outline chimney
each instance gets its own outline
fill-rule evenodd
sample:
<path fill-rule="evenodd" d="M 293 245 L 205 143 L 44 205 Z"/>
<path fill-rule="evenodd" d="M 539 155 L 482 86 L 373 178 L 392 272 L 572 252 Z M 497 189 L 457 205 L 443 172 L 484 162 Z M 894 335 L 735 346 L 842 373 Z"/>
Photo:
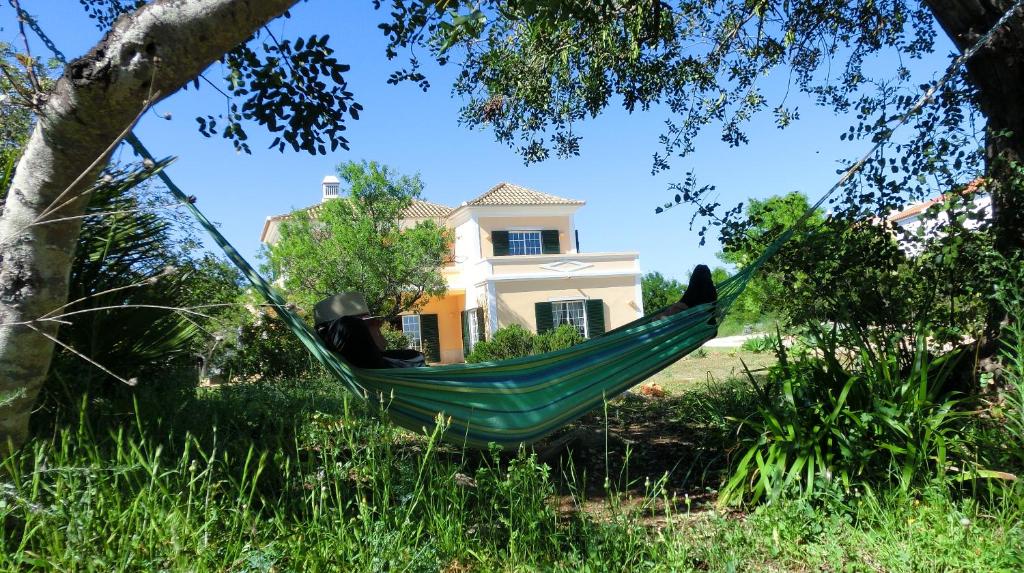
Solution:
<path fill-rule="evenodd" d="M 338 178 L 334 176 L 328 175 L 322 181 L 322 202 L 332 199 L 338 198 L 340 182 Z"/>

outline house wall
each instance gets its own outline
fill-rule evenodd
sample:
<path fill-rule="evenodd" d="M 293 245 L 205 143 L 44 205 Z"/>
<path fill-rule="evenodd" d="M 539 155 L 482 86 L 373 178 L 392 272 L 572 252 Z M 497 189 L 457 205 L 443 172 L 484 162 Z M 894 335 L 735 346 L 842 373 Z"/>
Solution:
<path fill-rule="evenodd" d="M 496 281 L 495 286 L 497 302 L 498 326 L 503 327 L 516 322 L 536 333 L 535 303 L 571 299 L 602 299 L 604 303 L 605 321 L 606 329 L 612 329 L 635 320 L 640 312 L 642 301 L 636 301 L 635 276 L 615 276 L 611 277 L 571 278 L 571 287 L 566 284 L 570 282 L 564 278 L 512 281 Z"/>
<path fill-rule="evenodd" d="M 463 361 L 461 315 L 465 302 L 465 296 L 461 294 L 452 294 L 440 299 L 430 298 L 418 312 L 422 314 L 437 314 L 439 331 L 441 358 L 442 363 L 454 363 Z"/>
<path fill-rule="evenodd" d="M 571 216 L 544 217 L 540 216 L 518 216 L 516 217 L 482 217 L 478 219 L 480 231 L 481 256 L 485 258 L 494 256 L 490 232 L 497 230 L 546 230 L 555 229 L 559 231 L 560 253 L 567 253 L 575 248 L 574 241 L 571 232 Z"/>

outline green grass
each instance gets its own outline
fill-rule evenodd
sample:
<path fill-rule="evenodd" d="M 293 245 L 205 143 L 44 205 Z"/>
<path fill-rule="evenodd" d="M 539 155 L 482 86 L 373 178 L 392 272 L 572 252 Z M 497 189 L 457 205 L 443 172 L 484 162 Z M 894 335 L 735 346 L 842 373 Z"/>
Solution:
<path fill-rule="evenodd" d="M 741 384 L 693 385 L 666 401 L 622 400 L 582 422 L 623 432 L 641 427 L 682 436 L 680 443 L 646 453 L 639 443 L 624 443 L 625 455 L 611 463 L 612 451 L 584 452 L 552 469 L 524 450 L 516 454 L 463 452 L 437 441 L 437 434 L 419 436 L 399 430 L 347 400 L 336 384 L 320 382 L 246 385 L 207 391 L 176 404 L 140 402 L 136 412 L 98 413 L 103 405 L 89 404 L 82 414 L 54 422 L 52 429 L 0 464 L 1 570 L 342 571 L 540 571 L 935 570 L 1020 570 L 1024 563 L 1021 493 L 982 503 L 936 491 L 909 495 L 860 493 L 825 505 L 792 500 L 763 506 L 749 514 L 713 512 L 714 489 L 730 445 L 728 415 L 749 408 Z M 668 476 L 641 472 L 642 465 L 683 452 L 700 452 Z"/>
<path fill-rule="evenodd" d="M 744 363 L 756 373 L 776 363 L 776 359 L 773 353 L 758 353 L 738 348 L 704 348 L 683 358 L 653 377 L 649 381 L 660 385 L 671 393 L 677 393 L 701 386 L 708 382 L 717 383 L 744 376 Z"/>

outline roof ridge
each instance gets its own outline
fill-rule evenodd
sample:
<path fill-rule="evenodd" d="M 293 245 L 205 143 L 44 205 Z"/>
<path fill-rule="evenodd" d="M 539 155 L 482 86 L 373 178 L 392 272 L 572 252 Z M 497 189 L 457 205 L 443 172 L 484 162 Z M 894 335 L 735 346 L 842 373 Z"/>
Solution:
<path fill-rule="evenodd" d="M 465 205 L 469 206 L 493 204 L 486 202 L 490 197 L 503 190 L 508 191 L 512 195 L 520 193 L 532 194 L 546 203 L 563 204 L 570 204 L 581 205 L 586 203 L 581 200 L 571 199 L 541 191 L 505 181 L 502 181 L 492 187 L 487 191 L 475 198 L 466 202 Z M 503 203 L 506 204 L 531 204 L 528 202 L 523 203 Z M 508 197 L 507 201 L 514 201 L 515 197 Z"/>

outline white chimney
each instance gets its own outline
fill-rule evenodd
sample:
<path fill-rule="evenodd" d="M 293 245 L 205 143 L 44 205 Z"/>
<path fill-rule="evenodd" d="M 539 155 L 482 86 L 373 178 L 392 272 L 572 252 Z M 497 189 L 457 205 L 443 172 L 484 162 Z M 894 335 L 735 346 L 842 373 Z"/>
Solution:
<path fill-rule="evenodd" d="M 337 177 L 329 175 L 322 180 L 322 202 L 332 199 L 338 198 L 339 194 L 340 181 Z"/>

